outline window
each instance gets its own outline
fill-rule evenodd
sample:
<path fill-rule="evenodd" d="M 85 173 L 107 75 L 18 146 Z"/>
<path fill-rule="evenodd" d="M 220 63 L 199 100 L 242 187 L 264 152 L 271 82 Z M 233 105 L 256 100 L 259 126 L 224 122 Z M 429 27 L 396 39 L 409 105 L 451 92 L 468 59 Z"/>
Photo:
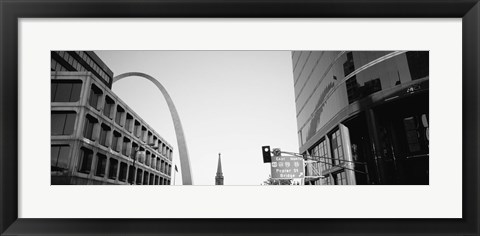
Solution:
<path fill-rule="evenodd" d="M 93 138 L 93 134 L 94 128 L 96 123 L 98 123 L 97 119 L 96 119 L 90 115 L 87 115 L 85 121 L 84 133 L 84 137 L 93 141 L 95 141 Z"/>
<path fill-rule="evenodd" d="M 56 66 L 57 62 L 52 58 L 51 59 L 51 71 L 55 71 Z M 52 94 L 54 94 L 53 91 Z"/>
<path fill-rule="evenodd" d="M 120 165 L 119 176 L 119 180 L 123 182 L 125 182 L 127 177 L 127 164 L 123 162 L 122 161 Z"/>
<path fill-rule="evenodd" d="M 161 162 L 160 158 L 157 158 L 156 164 L 156 168 L 154 168 L 158 171 L 160 171 Z"/>
<path fill-rule="evenodd" d="M 340 134 L 340 130 L 338 130 L 331 134 L 331 146 L 334 162 L 332 162 L 336 165 L 338 165 L 344 163 L 344 159 L 342 143 L 342 138 Z"/>
<path fill-rule="evenodd" d="M 144 171 L 143 181 L 143 185 L 148 185 L 148 181 L 149 173 L 146 171 Z"/>
<path fill-rule="evenodd" d="M 155 179 L 154 185 L 158 185 L 159 183 L 159 175 L 158 177 L 156 174 Z"/>
<path fill-rule="evenodd" d="M 161 148 L 160 150 L 159 150 L 162 155 L 165 156 L 166 155 L 165 152 L 165 146 L 166 148 L 165 144 L 162 143 Z"/>
<path fill-rule="evenodd" d="M 115 120 L 115 124 L 116 123 L 121 126 L 123 126 L 122 119 L 123 121 L 123 115 L 125 112 L 125 111 L 121 106 L 117 105 Z"/>
<path fill-rule="evenodd" d="M 151 164 L 151 168 L 156 169 L 156 160 L 157 160 L 155 155 L 152 154 L 151 161 L 152 159 Z"/>
<path fill-rule="evenodd" d="M 131 154 L 131 158 L 134 159 L 135 159 L 136 154 L 138 146 L 138 144 L 134 142 L 132 142 Z"/>
<path fill-rule="evenodd" d="M 131 166 L 129 166 L 128 173 L 128 181 L 131 185 L 132 184 L 134 183 L 135 171 L 135 167 Z"/>
<path fill-rule="evenodd" d="M 334 180 L 336 185 L 347 185 L 347 181 L 346 174 L 344 171 L 341 172 L 334 175 L 335 176 Z"/>
<path fill-rule="evenodd" d="M 142 131 L 140 139 L 144 142 L 146 142 L 146 139 L 147 135 L 146 137 L 147 133 L 147 130 L 145 126 L 142 126 Z"/>
<path fill-rule="evenodd" d="M 146 160 L 145 164 L 148 166 L 152 165 L 151 164 L 151 156 L 149 155 L 151 155 L 149 151 L 146 151 Z"/>
<path fill-rule="evenodd" d="M 100 144 L 106 147 L 108 146 L 107 142 L 108 134 L 109 133 L 111 129 L 108 125 L 104 124 L 102 124 L 101 127 L 101 129 L 99 141 Z"/>
<path fill-rule="evenodd" d="M 119 141 L 121 137 L 121 134 L 119 132 L 115 131 L 113 131 L 112 142 L 111 146 L 113 151 L 119 152 L 121 147 L 121 143 L 119 146 Z"/>
<path fill-rule="evenodd" d="M 105 176 L 106 166 L 106 161 L 107 159 L 105 155 L 101 154 L 97 154 L 97 162 L 95 175 L 100 177 L 104 177 Z"/>
<path fill-rule="evenodd" d="M 142 146 L 141 148 L 140 146 L 139 151 L 142 155 L 140 155 L 138 156 L 138 160 L 136 160 L 143 164 L 145 163 L 145 150 Z"/>
<path fill-rule="evenodd" d="M 100 99 L 103 93 L 101 89 L 95 85 L 93 84 L 92 84 L 90 92 L 89 101 L 90 106 L 98 110 L 99 106 Z"/>
<path fill-rule="evenodd" d="M 149 185 L 153 185 L 154 183 L 154 177 L 153 173 L 151 173 L 149 179 Z"/>
<path fill-rule="evenodd" d="M 142 176 L 143 172 L 142 169 L 137 169 L 136 183 L 137 185 L 141 185 L 142 183 L 142 178 L 143 174 Z"/>
<path fill-rule="evenodd" d="M 328 157 L 327 142 L 324 138 L 322 141 L 315 146 L 310 149 L 311 154 L 315 159 L 319 161 L 319 163 L 313 164 L 314 166 L 314 175 L 323 175 L 324 172 L 332 168 L 332 159 Z M 325 185 L 323 184 L 328 184 L 328 180 L 329 176 L 328 174 L 323 180 L 320 180 L 314 183 Z"/>
<path fill-rule="evenodd" d="M 160 172 L 165 173 L 164 171 L 165 167 L 165 163 L 162 159 L 161 162 Z"/>
<path fill-rule="evenodd" d="M 51 85 L 51 102 L 75 102 L 79 101 L 82 84 L 82 81 L 78 80 L 52 80 Z"/>
<path fill-rule="evenodd" d="M 160 177 L 160 181 L 159 185 L 163 185 L 163 179 L 164 181 L 163 177 Z"/>
<path fill-rule="evenodd" d="M 112 109 L 115 103 L 113 99 L 108 96 L 106 96 L 105 99 L 105 105 L 103 110 L 103 114 L 107 117 L 111 119 L 112 117 Z"/>
<path fill-rule="evenodd" d="M 159 139 L 158 142 L 158 150 L 157 150 L 160 154 L 164 155 L 162 153 L 162 148 L 163 144 Z"/>
<path fill-rule="evenodd" d="M 138 139 L 140 136 L 140 123 L 136 120 L 135 119 L 134 126 L 134 134 Z"/>
<path fill-rule="evenodd" d="M 413 153 L 421 151 L 421 148 L 419 136 L 419 125 L 416 117 L 411 116 L 413 117 L 404 118 L 403 120 L 405 133 L 406 133 L 407 140 L 409 151 Z"/>
<path fill-rule="evenodd" d="M 128 113 L 127 112 L 126 119 L 125 127 L 128 132 L 132 132 L 133 124 L 133 116 Z"/>
<path fill-rule="evenodd" d="M 153 145 L 153 139 L 152 132 L 148 131 L 147 143 L 150 145 Z"/>
<path fill-rule="evenodd" d="M 52 171 L 57 170 L 61 170 L 68 169 L 69 161 L 70 161 L 70 157 L 69 153 L 70 149 L 69 145 L 52 145 L 51 148 L 51 165 Z"/>
<path fill-rule="evenodd" d="M 91 170 L 92 162 L 93 151 L 82 147 L 81 150 L 79 161 L 79 169 L 78 171 L 82 173 L 89 174 Z"/>
<path fill-rule="evenodd" d="M 109 169 L 108 178 L 111 179 L 116 179 L 117 177 L 118 162 L 119 161 L 113 158 L 110 158 Z"/>
<path fill-rule="evenodd" d="M 73 133 L 75 122 L 76 117 L 76 113 L 72 111 L 53 111 L 51 114 L 51 135 L 70 135 Z"/>
<path fill-rule="evenodd" d="M 128 148 L 130 141 L 131 140 L 125 137 L 123 138 L 122 153 L 123 155 L 128 156 Z"/>

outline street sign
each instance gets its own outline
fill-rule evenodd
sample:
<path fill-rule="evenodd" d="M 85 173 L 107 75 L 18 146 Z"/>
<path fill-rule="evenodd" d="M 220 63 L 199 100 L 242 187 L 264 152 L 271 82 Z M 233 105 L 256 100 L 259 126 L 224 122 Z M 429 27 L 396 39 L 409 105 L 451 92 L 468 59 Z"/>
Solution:
<path fill-rule="evenodd" d="M 304 162 L 303 158 L 294 156 L 273 156 L 271 164 L 271 174 L 272 178 L 277 179 L 284 179 L 303 178 L 305 177 L 304 172 Z"/>

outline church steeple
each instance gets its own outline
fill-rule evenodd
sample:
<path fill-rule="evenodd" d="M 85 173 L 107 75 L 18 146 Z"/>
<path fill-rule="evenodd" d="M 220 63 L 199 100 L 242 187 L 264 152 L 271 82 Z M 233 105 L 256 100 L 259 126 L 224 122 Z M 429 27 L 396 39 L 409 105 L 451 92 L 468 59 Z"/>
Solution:
<path fill-rule="evenodd" d="M 223 185 L 224 178 L 223 176 L 221 162 L 221 153 L 219 153 L 218 163 L 217 167 L 217 171 L 215 179 L 215 185 Z"/>

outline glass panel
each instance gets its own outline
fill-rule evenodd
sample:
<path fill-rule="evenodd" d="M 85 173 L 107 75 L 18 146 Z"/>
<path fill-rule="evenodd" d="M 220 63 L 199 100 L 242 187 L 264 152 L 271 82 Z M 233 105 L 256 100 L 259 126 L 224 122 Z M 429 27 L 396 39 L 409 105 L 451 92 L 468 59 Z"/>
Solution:
<path fill-rule="evenodd" d="M 116 179 L 117 173 L 118 163 L 119 162 L 115 159 L 110 158 L 109 176 L 110 179 Z"/>
<path fill-rule="evenodd" d="M 51 84 L 51 102 L 54 102 L 56 92 L 58 84 L 53 82 Z"/>
<path fill-rule="evenodd" d="M 102 125 L 102 127 L 100 135 L 99 143 L 104 146 L 107 146 L 107 139 L 108 131 L 111 129 L 107 126 L 105 125 Z"/>
<path fill-rule="evenodd" d="M 72 88 L 72 84 L 70 83 L 58 83 L 55 96 L 54 102 L 69 102 L 70 100 L 70 96 Z"/>
<path fill-rule="evenodd" d="M 67 114 L 66 115 L 66 119 L 64 128 L 63 133 L 65 135 L 69 135 L 73 134 L 75 122 L 76 117 L 76 113 L 69 113 Z"/>
<path fill-rule="evenodd" d="M 127 151 L 128 145 L 130 141 L 129 139 L 125 138 L 123 140 L 122 150 L 122 154 L 126 156 L 127 156 Z"/>
<path fill-rule="evenodd" d="M 106 156 L 105 156 L 101 154 L 97 154 L 97 162 L 96 171 L 95 175 L 97 176 L 104 177 L 106 168 Z"/>
<path fill-rule="evenodd" d="M 67 145 L 63 146 L 60 147 L 60 148 L 57 165 L 56 166 L 60 168 L 67 169 L 68 169 L 69 163 L 70 163 L 69 146 Z"/>
<path fill-rule="evenodd" d="M 60 146 L 54 145 L 56 146 L 51 146 L 51 166 L 56 166 L 59 152 L 60 148 Z"/>
<path fill-rule="evenodd" d="M 82 155 L 80 159 L 79 172 L 88 174 L 89 173 L 90 173 L 92 162 L 92 158 L 93 152 L 90 150 L 83 148 L 82 149 Z"/>
<path fill-rule="evenodd" d="M 105 101 L 104 111 L 104 115 L 110 118 L 111 118 L 111 112 L 114 102 L 110 97 L 106 96 Z"/>
<path fill-rule="evenodd" d="M 123 182 L 127 181 L 126 180 L 127 170 L 127 164 L 123 162 L 122 161 L 120 165 L 119 176 L 119 180 Z"/>
<path fill-rule="evenodd" d="M 72 87 L 70 99 L 69 101 L 71 102 L 75 102 L 79 101 L 82 85 L 82 83 L 83 82 L 80 81 L 72 83 Z"/>
<path fill-rule="evenodd" d="M 89 139 L 93 141 L 93 132 L 94 126 L 96 122 L 93 117 L 87 116 L 87 118 L 85 120 L 85 124 L 84 137 Z"/>
<path fill-rule="evenodd" d="M 51 135 L 62 135 L 63 133 L 63 129 L 65 124 L 65 120 L 66 114 L 60 113 L 52 113 L 51 116 Z"/>

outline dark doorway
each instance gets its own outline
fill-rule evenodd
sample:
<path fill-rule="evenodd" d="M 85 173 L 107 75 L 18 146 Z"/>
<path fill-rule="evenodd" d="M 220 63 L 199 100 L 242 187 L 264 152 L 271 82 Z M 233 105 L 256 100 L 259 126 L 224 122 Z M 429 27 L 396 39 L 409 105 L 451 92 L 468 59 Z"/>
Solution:
<path fill-rule="evenodd" d="M 428 134 L 429 130 L 429 115 L 428 92 L 424 92 L 412 95 L 382 105 L 375 108 L 375 112 L 378 128 L 377 130 L 379 138 L 379 153 L 381 156 L 381 164 L 383 184 L 429 184 L 429 138 Z"/>

